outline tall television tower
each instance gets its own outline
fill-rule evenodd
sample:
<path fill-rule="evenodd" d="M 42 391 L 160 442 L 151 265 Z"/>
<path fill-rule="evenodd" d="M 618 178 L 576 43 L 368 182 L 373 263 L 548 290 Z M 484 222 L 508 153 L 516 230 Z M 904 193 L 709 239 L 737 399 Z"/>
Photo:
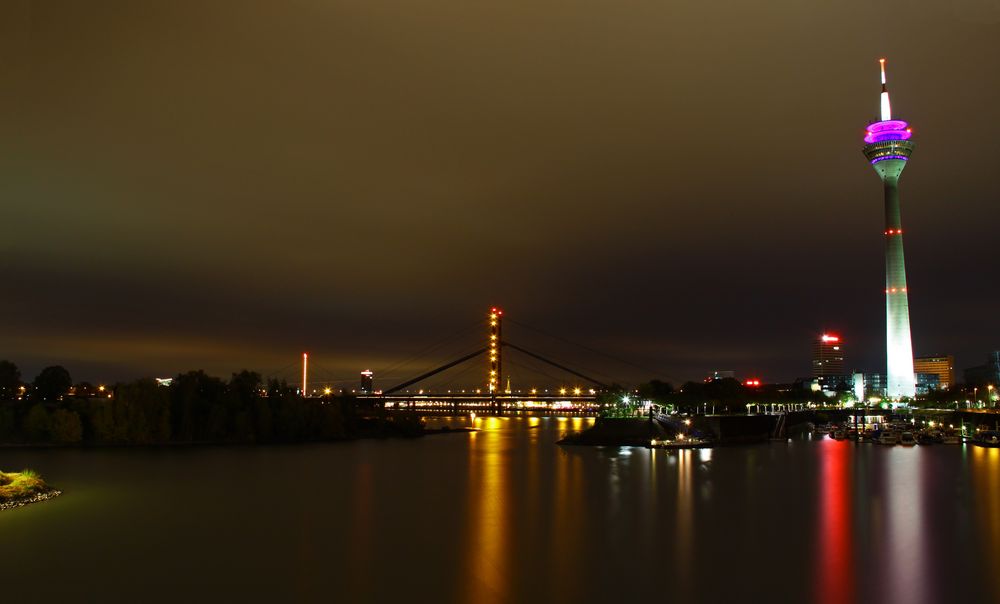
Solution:
<path fill-rule="evenodd" d="M 892 119 L 888 90 L 886 84 L 885 59 L 880 59 L 882 89 L 880 97 L 880 120 L 868 125 L 864 139 L 865 145 L 863 152 L 882 180 L 884 187 L 885 221 L 886 287 L 887 396 L 892 399 L 915 396 L 915 380 L 908 306 L 908 301 L 898 187 L 898 180 L 913 149 L 912 134 L 906 121 Z"/>

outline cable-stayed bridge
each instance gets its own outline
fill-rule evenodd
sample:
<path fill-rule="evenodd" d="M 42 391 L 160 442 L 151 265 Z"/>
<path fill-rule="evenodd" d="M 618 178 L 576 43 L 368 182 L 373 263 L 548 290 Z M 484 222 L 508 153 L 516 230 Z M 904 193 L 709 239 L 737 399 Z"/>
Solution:
<path fill-rule="evenodd" d="M 594 369 L 585 369 L 574 363 L 554 358 L 548 349 L 570 346 L 578 357 L 581 352 L 590 357 L 601 356 L 655 374 L 656 372 L 600 351 L 512 320 L 497 307 L 489 309 L 485 320 L 450 335 L 413 356 L 373 373 L 385 387 L 377 388 L 370 371 L 362 374 L 361 388 L 357 388 L 357 381 L 340 380 L 303 354 L 300 390 L 310 396 L 328 395 L 338 391 L 353 391 L 359 399 L 396 409 L 499 412 L 530 409 L 585 412 L 597 410 L 595 402 L 600 394 L 611 389 L 614 379 Z M 515 326 L 520 336 L 543 336 L 549 339 L 545 354 L 521 341 L 513 341 L 504 334 L 504 323 Z M 439 360 L 445 345 L 449 344 L 469 347 L 426 370 L 427 360 L 436 354 Z M 423 364 L 424 369 L 404 377 L 403 368 L 414 363 Z M 479 334 L 477 347 L 468 346 L 472 330 Z M 290 366 L 278 372 L 286 376 Z"/>

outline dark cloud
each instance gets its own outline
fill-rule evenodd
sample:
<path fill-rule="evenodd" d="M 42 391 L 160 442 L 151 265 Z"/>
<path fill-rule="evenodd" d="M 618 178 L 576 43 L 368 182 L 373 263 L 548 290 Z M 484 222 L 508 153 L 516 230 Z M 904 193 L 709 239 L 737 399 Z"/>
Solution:
<path fill-rule="evenodd" d="M 0 352 L 33 370 L 50 359 L 110 378 L 204 367 L 216 372 L 279 366 L 307 348 L 325 357 L 331 372 L 350 376 L 363 366 L 388 367 L 499 304 L 523 321 L 682 381 L 719 367 L 786 380 L 808 372 L 809 341 L 822 328 L 844 332 L 853 366 L 878 369 L 882 352 L 881 190 L 860 152 L 862 129 L 877 110 L 877 57 L 888 56 L 894 107 L 915 126 L 917 148 L 902 183 L 916 353 L 954 353 L 967 366 L 1000 343 L 990 317 L 998 292 L 995 246 L 998 188 L 992 169 L 999 126 L 1000 11 L 984 3 L 740 2 L 372 2 L 301 0 L 286 2 L 12 2 L 0 8 L 3 93 L 0 97 L 0 192 L 3 210 Z M 566 359 L 625 380 L 645 378 L 651 372 L 566 349 Z"/>

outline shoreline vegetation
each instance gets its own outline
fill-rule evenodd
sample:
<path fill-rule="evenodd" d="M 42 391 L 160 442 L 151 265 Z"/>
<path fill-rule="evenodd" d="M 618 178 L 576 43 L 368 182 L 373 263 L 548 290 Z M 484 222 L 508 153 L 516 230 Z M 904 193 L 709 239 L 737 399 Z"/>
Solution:
<path fill-rule="evenodd" d="M 0 471 L 0 510 L 12 509 L 47 500 L 62 495 L 60 491 L 49 486 L 33 471 L 27 470 L 17 473 L 9 473 Z"/>
<path fill-rule="evenodd" d="M 200 371 L 191 371 L 175 376 L 167 386 L 152 379 L 142 379 L 87 391 L 68 392 L 68 374 L 58 388 L 35 387 L 22 395 L 0 397 L 0 429 L 0 447 L 93 446 L 153 446 L 270 444 L 326 442 L 368 438 L 418 437 L 424 435 L 424 426 L 419 417 L 407 415 L 390 415 L 376 405 L 342 394 L 307 398 L 283 381 L 272 380 L 265 382 L 257 372 L 235 372 L 228 382 Z"/>

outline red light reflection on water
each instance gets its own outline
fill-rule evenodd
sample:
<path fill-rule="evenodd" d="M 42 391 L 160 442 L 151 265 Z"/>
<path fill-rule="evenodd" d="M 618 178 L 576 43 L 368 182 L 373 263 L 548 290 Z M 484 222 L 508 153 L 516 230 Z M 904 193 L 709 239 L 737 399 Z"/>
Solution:
<path fill-rule="evenodd" d="M 836 604 L 853 601 L 855 592 L 852 533 L 852 492 L 851 463 L 853 442 L 825 440 L 820 443 L 822 457 L 819 489 L 819 532 L 816 577 L 819 591 L 815 600 L 821 604 Z"/>

